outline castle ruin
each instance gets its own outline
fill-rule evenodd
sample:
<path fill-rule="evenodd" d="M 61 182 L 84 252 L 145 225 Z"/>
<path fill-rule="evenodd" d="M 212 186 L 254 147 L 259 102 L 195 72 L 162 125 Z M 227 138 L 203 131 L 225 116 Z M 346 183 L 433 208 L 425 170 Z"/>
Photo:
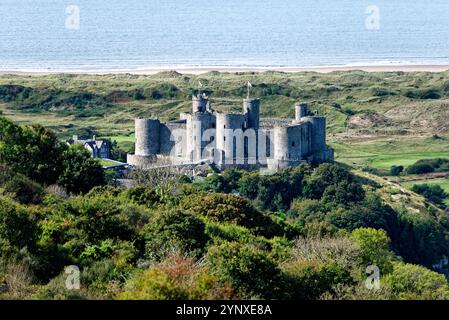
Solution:
<path fill-rule="evenodd" d="M 135 133 L 136 139 L 135 154 L 128 154 L 128 163 L 134 166 L 142 168 L 149 168 L 158 163 L 168 163 L 172 165 L 183 165 L 208 162 L 212 163 L 221 170 L 229 167 L 246 168 L 266 168 L 273 170 L 296 166 L 302 162 L 317 163 L 332 161 L 334 157 L 333 150 L 326 146 L 326 121 L 325 117 L 310 114 L 306 104 L 299 104 L 295 106 L 295 119 L 260 119 L 260 101 L 256 99 L 243 99 L 243 113 L 226 113 L 218 111 L 212 109 L 210 101 L 205 94 L 193 95 L 192 104 L 192 112 L 179 114 L 181 119 L 164 123 L 154 118 L 139 118 L 135 120 Z"/>

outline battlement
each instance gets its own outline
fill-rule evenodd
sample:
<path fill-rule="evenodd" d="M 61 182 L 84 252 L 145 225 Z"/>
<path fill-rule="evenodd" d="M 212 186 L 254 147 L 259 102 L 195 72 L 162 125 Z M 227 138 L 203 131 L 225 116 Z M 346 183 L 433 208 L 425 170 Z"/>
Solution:
<path fill-rule="evenodd" d="M 297 165 L 302 162 L 321 162 L 333 160 L 333 150 L 326 146 L 326 118 L 314 115 L 309 112 L 307 104 L 301 103 L 295 105 L 295 119 L 260 119 L 260 99 L 243 99 L 243 112 L 238 114 L 212 110 L 209 99 L 204 93 L 192 96 L 192 113 L 181 113 L 179 120 L 162 123 L 157 119 L 136 119 L 136 150 L 135 155 L 130 155 L 130 164 L 138 166 L 144 164 L 153 163 L 160 155 L 164 155 L 174 163 L 193 163 L 207 159 L 221 168 L 232 166 L 248 168 L 256 166 L 274 169 Z"/>

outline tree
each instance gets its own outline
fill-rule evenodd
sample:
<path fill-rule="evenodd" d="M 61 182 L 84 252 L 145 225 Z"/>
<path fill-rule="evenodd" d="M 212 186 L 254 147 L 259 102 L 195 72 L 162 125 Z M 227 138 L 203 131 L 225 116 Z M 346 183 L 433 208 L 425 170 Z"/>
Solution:
<path fill-rule="evenodd" d="M 40 183 L 49 185 L 55 183 L 62 171 L 62 154 L 67 149 L 66 145 L 60 142 L 52 131 L 39 125 L 28 126 L 22 127 L 3 117 L 0 117 L 0 161 L 10 167 L 15 171 L 21 173 L 34 180 Z"/>
<path fill-rule="evenodd" d="M 73 193 L 86 193 L 96 186 L 103 185 L 105 182 L 105 178 L 102 166 L 100 164 L 96 159 L 93 159 L 89 153 L 82 145 L 74 144 L 67 149 L 63 154 L 63 171 L 58 180 L 59 184 L 66 188 L 67 191 Z"/>
<path fill-rule="evenodd" d="M 382 274 L 386 274 L 392 272 L 392 263 L 393 255 L 389 248 L 390 239 L 385 231 L 381 229 L 378 230 L 370 228 L 361 228 L 354 230 L 351 234 L 351 238 L 359 245 L 361 252 L 361 263 L 363 268 L 373 265 L 378 266 Z"/>

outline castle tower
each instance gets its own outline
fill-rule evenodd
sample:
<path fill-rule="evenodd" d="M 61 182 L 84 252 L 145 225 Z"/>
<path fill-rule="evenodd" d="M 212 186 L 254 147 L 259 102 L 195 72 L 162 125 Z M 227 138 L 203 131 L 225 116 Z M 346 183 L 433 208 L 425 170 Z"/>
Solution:
<path fill-rule="evenodd" d="M 160 121 L 157 119 L 145 119 L 139 118 L 135 120 L 135 135 L 136 139 L 135 150 L 135 155 L 140 156 L 146 157 L 154 155 L 158 153 L 160 148 L 159 139 L 159 135 Z"/>
<path fill-rule="evenodd" d="M 206 111 L 208 103 L 208 101 L 207 97 L 203 94 L 198 94 L 196 97 L 195 94 L 192 98 L 192 108 L 193 113 L 197 113 L 200 112 L 202 113 Z"/>
<path fill-rule="evenodd" d="M 247 126 L 249 128 L 259 129 L 260 104 L 260 100 L 258 99 L 244 99 L 244 101 L 243 109 L 245 115 L 246 113 L 248 121 Z"/>
<path fill-rule="evenodd" d="M 326 151 L 326 118 L 317 116 L 308 116 L 303 118 L 303 120 L 309 122 L 311 125 L 311 149 L 312 153 L 317 153 Z"/>
<path fill-rule="evenodd" d="M 303 103 L 295 105 L 295 122 L 299 122 L 303 119 L 302 118 L 306 117 L 306 116 L 308 112 L 308 106 L 306 103 Z"/>

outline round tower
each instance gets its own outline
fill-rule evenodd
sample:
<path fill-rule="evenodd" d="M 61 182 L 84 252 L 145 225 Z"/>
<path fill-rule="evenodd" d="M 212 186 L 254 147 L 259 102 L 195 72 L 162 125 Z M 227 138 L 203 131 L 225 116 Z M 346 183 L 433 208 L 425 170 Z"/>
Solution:
<path fill-rule="evenodd" d="M 289 140 L 288 131 L 286 127 L 276 127 L 274 130 L 274 159 L 278 161 L 285 161 L 289 160 Z"/>
<path fill-rule="evenodd" d="M 302 118 L 306 117 L 308 110 L 308 106 L 306 103 L 303 103 L 295 105 L 295 121 L 297 122 L 301 121 Z"/>
<path fill-rule="evenodd" d="M 246 114 L 248 119 L 248 123 L 247 127 L 249 128 L 253 128 L 258 129 L 259 127 L 260 102 L 260 100 L 258 99 L 244 99 L 244 114 Z"/>
<path fill-rule="evenodd" d="M 304 120 L 310 122 L 312 130 L 311 131 L 311 148 L 313 153 L 324 151 L 326 150 L 326 117 L 311 116 L 313 117 L 305 117 Z"/>
<path fill-rule="evenodd" d="M 207 107 L 208 101 L 207 97 L 202 94 L 198 94 L 196 97 L 195 94 L 192 98 L 192 101 L 193 113 L 201 112 L 205 112 Z"/>
<path fill-rule="evenodd" d="M 154 155 L 158 153 L 160 148 L 159 139 L 159 135 L 160 121 L 156 119 L 145 119 L 139 118 L 135 120 L 135 134 L 136 140 L 135 151 L 135 155 L 140 156 L 150 156 Z"/>

